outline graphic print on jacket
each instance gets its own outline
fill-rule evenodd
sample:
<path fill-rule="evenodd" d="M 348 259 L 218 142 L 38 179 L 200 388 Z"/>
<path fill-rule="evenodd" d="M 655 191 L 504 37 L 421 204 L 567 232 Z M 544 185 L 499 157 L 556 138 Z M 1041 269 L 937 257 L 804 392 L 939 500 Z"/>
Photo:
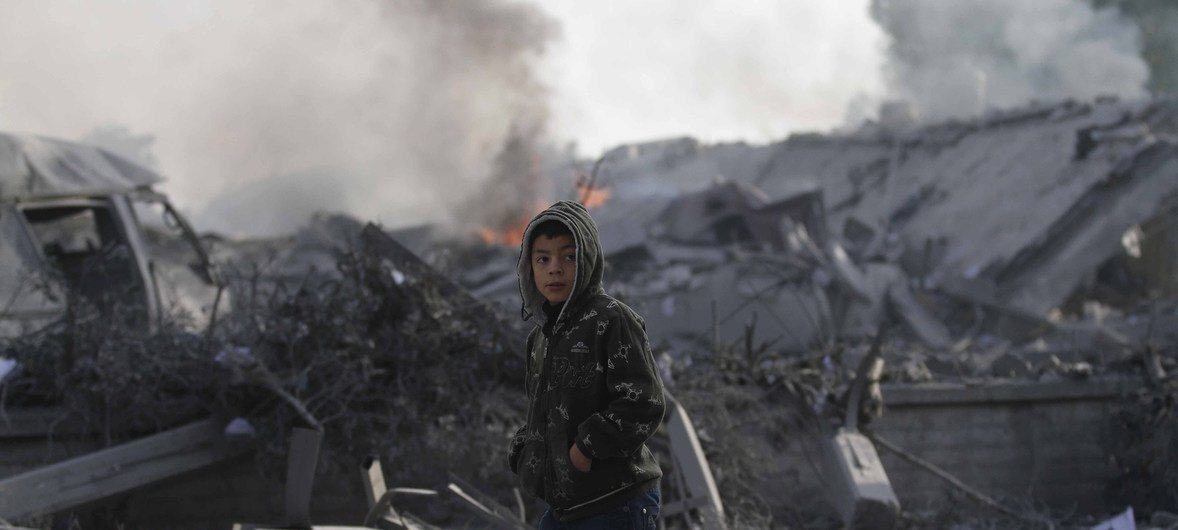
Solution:
<path fill-rule="evenodd" d="M 643 320 L 629 307 L 605 294 L 602 288 L 603 259 L 595 225 L 580 204 L 561 201 L 532 220 L 524 236 L 525 246 L 535 225 L 552 218 L 566 224 L 575 236 L 577 268 L 572 292 L 544 333 L 549 316 L 543 309 L 544 300 L 532 281 L 528 248 L 521 248 L 519 275 L 524 318 L 537 317 L 536 326 L 528 336 L 526 389 L 529 403 L 526 423 L 511 440 L 508 453 L 511 470 L 519 475 L 522 488 L 546 501 L 560 520 L 571 520 L 609 509 L 657 485 L 662 472 L 645 443 L 661 422 L 664 410 L 663 387 L 649 347 Z M 592 462 L 589 472 L 581 472 L 570 463 L 569 452 L 574 443 Z"/>

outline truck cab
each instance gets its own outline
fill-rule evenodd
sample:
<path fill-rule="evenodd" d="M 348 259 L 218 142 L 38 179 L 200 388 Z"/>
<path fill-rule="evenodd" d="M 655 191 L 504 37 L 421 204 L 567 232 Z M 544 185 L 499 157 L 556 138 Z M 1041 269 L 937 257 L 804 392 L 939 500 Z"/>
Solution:
<path fill-rule="evenodd" d="M 91 146 L 40 137 L 0 134 L 0 337 L 10 337 L 37 330 L 65 315 L 72 305 L 90 304 L 106 317 L 150 330 L 171 314 L 184 314 L 191 326 L 202 326 L 213 315 L 224 283 L 196 233 L 165 196 L 152 188 L 163 180 L 157 173 L 108 151 Z"/>

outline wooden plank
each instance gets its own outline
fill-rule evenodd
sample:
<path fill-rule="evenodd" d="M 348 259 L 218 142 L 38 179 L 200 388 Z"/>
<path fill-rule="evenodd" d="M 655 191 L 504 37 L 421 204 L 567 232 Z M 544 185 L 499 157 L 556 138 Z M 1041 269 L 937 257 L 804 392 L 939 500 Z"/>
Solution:
<path fill-rule="evenodd" d="M 678 401 L 666 392 L 668 420 L 666 424 L 676 471 L 682 478 L 686 491 L 682 500 L 684 509 L 688 506 L 698 506 L 705 527 L 719 529 L 726 528 L 723 504 L 710 468 L 690 417 Z"/>
<path fill-rule="evenodd" d="M 304 528 L 310 526 L 310 508 L 315 472 L 317 466 L 321 444 L 324 436 L 321 430 L 294 426 L 291 431 L 288 456 L 285 490 L 286 524 L 292 527 Z"/>
<path fill-rule="evenodd" d="M 378 456 L 370 456 L 361 467 L 362 483 L 367 503 L 370 509 L 376 505 L 379 500 L 383 497 L 387 490 L 384 474 L 380 460 Z"/>
<path fill-rule="evenodd" d="M 17 519 L 48 514 L 98 500 L 227 459 L 240 451 L 243 447 L 220 443 L 222 425 L 215 420 L 207 419 L 138 440 L 40 468 L 0 481 L 0 518 Z"/>

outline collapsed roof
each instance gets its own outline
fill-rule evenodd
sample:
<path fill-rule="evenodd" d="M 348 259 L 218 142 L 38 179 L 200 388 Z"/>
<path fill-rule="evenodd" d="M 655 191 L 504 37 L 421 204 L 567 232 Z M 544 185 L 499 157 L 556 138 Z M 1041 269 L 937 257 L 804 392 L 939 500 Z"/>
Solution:
<path fill-rule="evenodd" d="M 66 141 L 35 136 L 0 133 L 0 199 L 9 200 L 40 196 L 94 195 L 110 193 L 128 192 L 162 182 L 162 177 L 150 170 L 101 148 Z"/>
<path fill-rule="evenodd" d="M 1037 106 L 991 115 L 972 122 L 952 122 L 904 133 L 869 127 L 848 135 L 795 135 L 784 141 L 763 147 L 740 144 L 705 146 L 688 139 L 619 148 L 607 154 L 602 166 L 614 200 L 594 212 L 605 240 L 616 237 L 635 246 L 634 222 L 654 227 L 647 219 L 633 219 L 638 206 L 665 203 L 670 197 L 709 189 L 718 177 L 759 188 L 768 204 L 798 195 L 798 187 L 815 184 L 823 191 L 829 225 L 863 261 L 913 262 L 930 284 L 954 291 L 983 292 L 996 303 L 1041 317 L 1062 304 L 1081 282 L 1105 262 L 1122 251 L 1122 238 L 1128 231 L 1178 208 L 1178 99 L 1160 100 L 1128 103 L 1112 100 Z M 667 228 L 672 235 L 680 228 L 698 233 L 697 225 Z"/>

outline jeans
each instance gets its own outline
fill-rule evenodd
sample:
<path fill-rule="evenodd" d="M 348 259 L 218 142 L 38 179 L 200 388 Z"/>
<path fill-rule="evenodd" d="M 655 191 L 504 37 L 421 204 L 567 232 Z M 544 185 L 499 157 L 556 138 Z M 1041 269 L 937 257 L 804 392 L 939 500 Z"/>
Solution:
<path fill-rule="evenodd" d="M 644 493 L 632 499 L 625 505 L 614 510 L 593 515 L 586 518 L 567 523 L 559 522 L 549 508 L 542 516 L 539 525 L 539 530 L 656 530 L 661 504 L 659 489 L 655 488 Z"/>

